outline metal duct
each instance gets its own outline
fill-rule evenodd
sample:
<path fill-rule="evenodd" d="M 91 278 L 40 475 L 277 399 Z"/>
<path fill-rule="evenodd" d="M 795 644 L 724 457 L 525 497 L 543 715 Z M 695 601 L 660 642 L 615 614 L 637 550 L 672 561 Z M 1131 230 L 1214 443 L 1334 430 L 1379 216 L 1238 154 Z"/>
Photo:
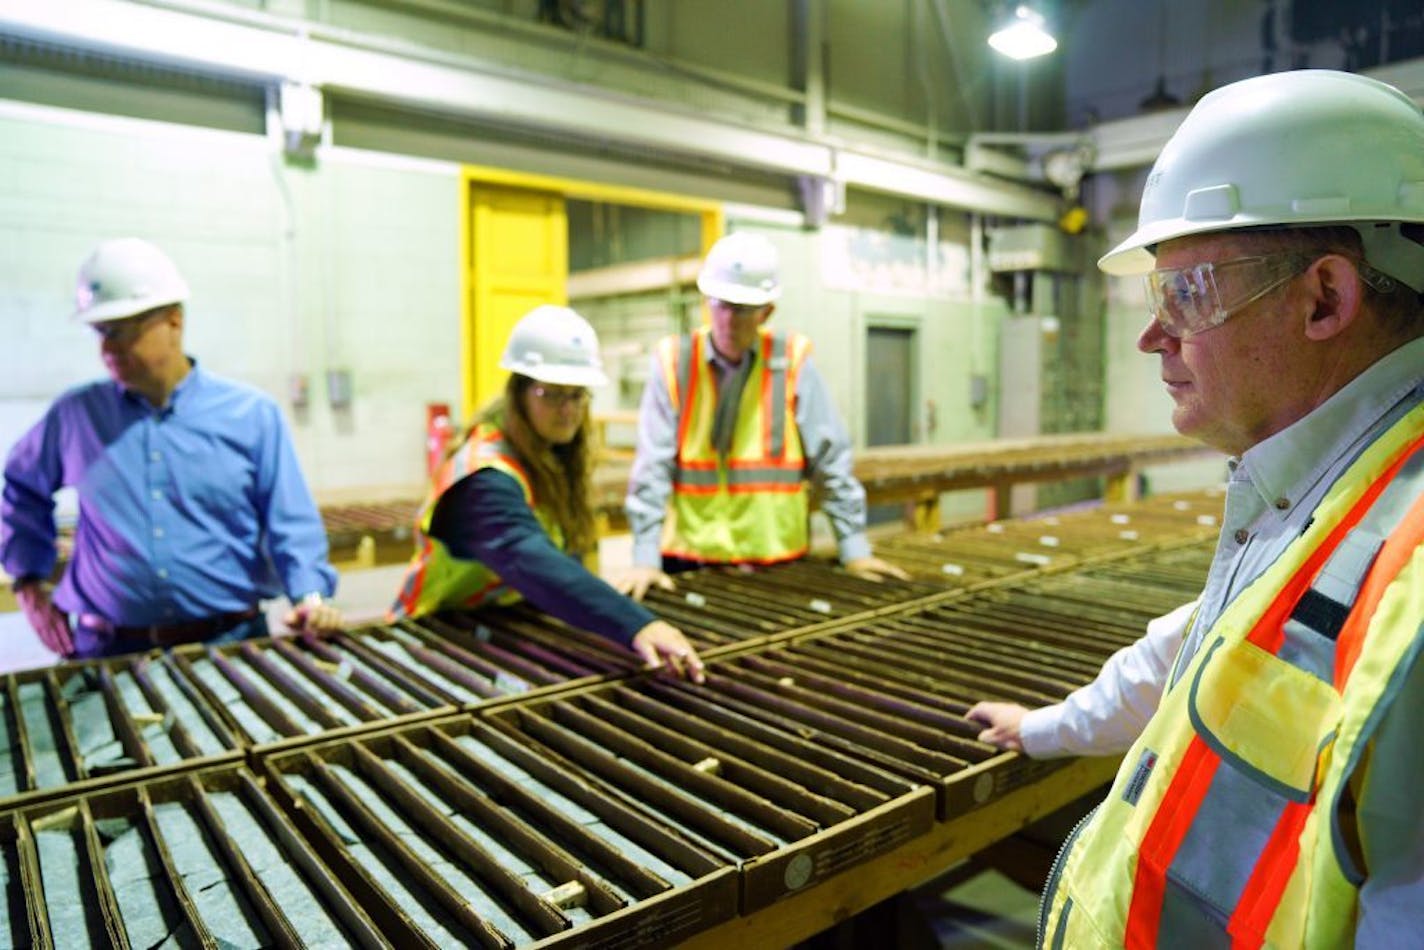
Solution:
<path fill-rule="evenodd" d="M 544 76 L 500 70 L 478 61 L 294 20 L 193 5 L 190 12 L 119 0 L 72 0 L 62 5 L 0 0 L 0 33 L 272 86 L 288 81 L 319 87 L 324 93 L 421 112 L 431 112 L 553 132 L 562 136 L 594 141 L 616 139 L 626 146 L 669 156 L 691 156 L 795 178 L 810 177 L 994 215 L 1052 221 L 1060 214 L 1058 196 L 915 157 L 851 150 L 790 132 L 767 131 Z"/>

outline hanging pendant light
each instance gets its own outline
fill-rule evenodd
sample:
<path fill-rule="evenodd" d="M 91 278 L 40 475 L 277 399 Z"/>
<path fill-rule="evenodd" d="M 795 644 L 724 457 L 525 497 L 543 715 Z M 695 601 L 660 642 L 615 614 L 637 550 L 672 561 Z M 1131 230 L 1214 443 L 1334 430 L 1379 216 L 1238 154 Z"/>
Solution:
<path fill-rule="evenodd" d="M 1020 60 L 1032 58 L 1053 52 L 1057 47 L 1057 41 L 1047 30 L 1043 16 L 1026 4 L 1018 4 L 1012 13 L 988 39 L 989 45 L 997 51 L 1012 58 Z"/>

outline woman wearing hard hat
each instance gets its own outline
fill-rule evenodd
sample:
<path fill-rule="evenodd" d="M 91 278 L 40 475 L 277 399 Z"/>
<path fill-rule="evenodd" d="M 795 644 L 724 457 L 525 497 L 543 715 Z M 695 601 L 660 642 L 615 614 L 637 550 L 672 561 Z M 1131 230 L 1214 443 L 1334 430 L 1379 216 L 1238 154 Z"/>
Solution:
<path fill-rule="evenodd" d="M 511 373 L 503 394 L 483 410 L 459 447 L 437 470 L 429 497 L 420 514 L 416 552 L 391 612 L 392 618 L 416 617 L 444 608 L 513 603 L 522 598 L 560 620 L 607 637 L 633 650 L 651 666 L 665 666 L 700 683 L 704 666 L 682 633 L 586 570 L 578 556 L 596 542 L 588 488 L 593 464 L 588 407 L 591 386 L 606 385 L 595 332 L 589 323 L 571 309 L 544 304 L 527 313 L 513 328 L 500 365 Z"/>

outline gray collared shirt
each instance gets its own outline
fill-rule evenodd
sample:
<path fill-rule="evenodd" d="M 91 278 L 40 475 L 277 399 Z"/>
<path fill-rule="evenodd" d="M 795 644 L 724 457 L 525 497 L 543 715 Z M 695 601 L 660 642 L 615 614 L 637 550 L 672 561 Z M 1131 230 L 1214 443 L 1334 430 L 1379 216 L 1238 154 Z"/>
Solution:
<path fill-rule="evenodd" d="M 820 510 L 826 514 L 837 539 L 841 562 L 871 556 L 871 547 L 865 533 L 866 515 L 865 491 L 853 474 L 850 440 L 825 383 L 808 354 L 801 366 L 795 390 L 795 421 L 803 446 L 807 476 L 819 489 Z M 676 454 L 677 419 L 658 358 L 655 353 L 639 409 L 636 458 L 632 467 L 625 506 L 633 541 L 633 565 L 657 568 L 661 562 L 661 531 L 672 488 L 672 476 Z M 720 381 L 737 366 L 725 360 L 709 345 L 707 358 Z"/>
<path fill-rule="evenodd" d="M 1236 596 L 1269 567 L 1306 527 L 1321 500 L 1347 467 L 1377 438 L 1424 397 L 1424 340 L 1416 340 L 1387 355 L 1302 419 L 1231 460 L 1222 528 L 1196 619 L 1185 643 L 1182 667 L 1201 645 L 1201 638 Z"/>

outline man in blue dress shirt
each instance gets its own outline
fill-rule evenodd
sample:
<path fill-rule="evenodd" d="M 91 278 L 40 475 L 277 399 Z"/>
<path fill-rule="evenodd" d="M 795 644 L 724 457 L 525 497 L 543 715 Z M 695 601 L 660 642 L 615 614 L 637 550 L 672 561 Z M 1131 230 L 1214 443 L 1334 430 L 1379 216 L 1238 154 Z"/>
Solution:
<path fill-rule="evenodd" d="M 0 503 L 0 565 L 15 581 L 16 598 L 46 647 L 67 658 L 91 658 L 197 641 L 224 642 L 265 635 L 268 627 L 258 601 L 285 593 L 294 605 L 285 622 L 298 629 L 339 628 L 341 613 L 326 602 L 336 587 L 323 526 L 302 474 L 281 412 L 274 400 L 253 388 L 208 374 L 183 352 L 182 335 L 188 287 L 173 262 L 157 247 L 138 238 L 101 242 L 80 269 L 75 318 L 93 326 L 110 379 L 81 385 L 63 394 L 8 454 Z M 46 583 L 57 562 L 54 494 L 68 485 L 78 490 L 79 510 L 72 557 L 56 589 Z"/>

